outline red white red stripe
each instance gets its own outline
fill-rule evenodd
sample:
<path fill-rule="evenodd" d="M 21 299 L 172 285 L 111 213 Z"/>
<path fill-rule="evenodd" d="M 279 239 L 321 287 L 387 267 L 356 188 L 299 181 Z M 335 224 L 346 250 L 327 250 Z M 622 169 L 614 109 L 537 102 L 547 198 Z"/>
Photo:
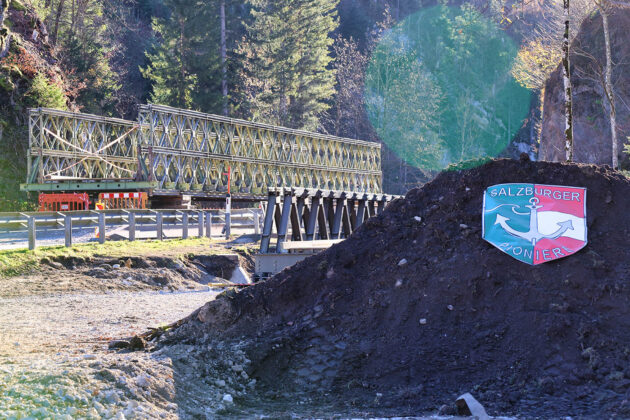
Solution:
<path fill-rule="evenodd" d="M 136 192 L 132 193 L 103 193 L 99 194 L 99 198 L 104 199 L 108 199 L 129 198 L 142 198 L 143 193 L 139 192 Z"/>

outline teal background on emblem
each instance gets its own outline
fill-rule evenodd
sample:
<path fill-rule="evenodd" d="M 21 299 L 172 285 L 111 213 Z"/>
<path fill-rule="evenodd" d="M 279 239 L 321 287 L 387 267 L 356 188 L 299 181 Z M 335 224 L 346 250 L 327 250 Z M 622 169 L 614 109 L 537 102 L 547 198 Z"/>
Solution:
<path fill-rule="evenodd" d="M 534 184 L 501 184 L 487 188 L 485 195 L 485 207 L 483 211 L 484 224 L 483 239 L 505 252 L 514 258 L 529 264 L 533 264 L 533 259 L 524 256 L 524 249 L 533 254 L 533 245 L 529 241 L 512 235 L 505 231 L 499 224 L 495 224 L 497 215 L 498 214 L 509 219 L 506 222 L 512 229 L 523 232 L 529 231 L 530 209 L 525 206 L 532 204 L 528 201 L 533 197 Z M 532 191 L 532 195 L 524 196 L 508 196 L 504 195 L 492 197 L 491 193 L 494 189 L 498 192 L 503 188 L 505 192 L 512 191 L 515 195 L 521 188 L 525 189 L 526 187 L 530 187 Z M 523 249 L 520 255 L 516 255 L 512 252 L 499 248 L 500 244 L 508 243 L 513 247 L 519 247 Z M 520 213 L 526 213 L 521 215 L 514 213 L 513 209 Z M 490 212 L 485 211 L 495 209 Z"/>

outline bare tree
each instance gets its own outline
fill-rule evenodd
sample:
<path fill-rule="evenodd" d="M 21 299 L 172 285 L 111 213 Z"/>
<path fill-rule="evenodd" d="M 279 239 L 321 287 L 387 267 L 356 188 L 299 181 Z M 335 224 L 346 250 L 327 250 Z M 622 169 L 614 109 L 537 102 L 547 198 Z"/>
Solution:
<path fill-rule="evenodd" d="M 619 152 L 617 119 L 616 96 L 612 76 L 615 64 L 612 53 L 609 18 L 616 8 L 630 8 L 630 3 L 619 2 L 606 0 L 593 0 L 602 21 L 602 28 L 604 43 L 604 55 L 603 64 L 600 56 L 579 43 L 575 47 L 575 54 L 588 60 L 589 64 L 578 70 L 580 77 L 593 83 L 602 97 L 602 103 L 604 110 L 608 115 L 609 122 L 611 133 L 611 164 L 614 169 L 617 169 L 619 165 Z"/>
<path fill-rule="evenodd" d="M 562 46 L 562 50 L 563 54 L 562 59 L 563 77 L 565 108 L 565 151 L 566 161 L 570 162 L 573 161 L 573 126 L 572 103 L 572 95 L 570 73 L 570 54 L 569 50 L 570 46 L 569 38 L 570 26 L 570 0 L 563 0 L 564 22 L 564 30 Z"/>
<path fill-rule="evenodd" d="M 608 0 L 596 0 L 595 2 L 602 17 L 602 21 L 604 36 L 606 61 L 604 75 L 604 86 L 605 96 L 609 105 L 609 118 L 611 130 L 612 152 L 612 165 L 613 169 L 618 169 L 618 149 L 617 130 L 616 115 L 615 94 L 612 79 L 612 70 L 613 66 L 611 50 L 609 23 L 608 17 L 612 9 L 617 8 L 623 8 L 630 9 L 630 3 Z"/>
<path fill-rule="evenodd" d="M 593 0 L 563 0 L 563 2 L 522 2 L 524 8 L 531 7 L 537 8 L 533 13 L 537 19 L 531 29 L 527 31 L 524 41 L 517 58 L 512 73 L 518 82 L 527 87 L 538 91 L 541 103 L 541 108 L 544 107 L 544 85 L 546 81 L 559 64 L 562 66 L 565 101 L 565 157 L 567 161 L 573 160 L 573 132 L 571 75 L 570 61 L 571 45 L 583 20 L 594 8 Z"/>

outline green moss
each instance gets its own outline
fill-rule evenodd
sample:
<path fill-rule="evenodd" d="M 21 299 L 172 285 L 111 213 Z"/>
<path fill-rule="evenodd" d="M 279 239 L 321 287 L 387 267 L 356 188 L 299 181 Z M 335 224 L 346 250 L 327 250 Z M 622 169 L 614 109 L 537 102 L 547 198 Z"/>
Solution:
<path fill-rule="evenodd" d="M 0 75 L 0 90 L 4 90 L 8 93 L 12 92 L 15 88 L 15 86 L 9 78 L 1 74 Z"/>
<path fill-rule="evenodd" d="M 25 5 L 19 0 L 11 0 L 9 6 L 12 9 L 16 11 L 28 12 L 27 11 L 27 9 Z"/>

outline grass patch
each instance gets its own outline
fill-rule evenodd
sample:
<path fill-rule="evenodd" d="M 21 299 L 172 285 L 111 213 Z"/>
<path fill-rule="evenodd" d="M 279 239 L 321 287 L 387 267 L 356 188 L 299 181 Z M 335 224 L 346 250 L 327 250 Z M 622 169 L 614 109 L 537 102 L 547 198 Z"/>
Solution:
<path fill-rule="evenodd" d="M 63 246 L 57 246 L 39 247 L 32 251 L 23 249 L 0 251 L 0 277 L 11 277 L 24 274 L 37 268 L 44 257 L 53 260 L 60 258 L 78 257 L 86 259 L 92 257 L 108 257 L 115 258 L 122 257 L 155 255 L 168 256 L 178 256 L 188 254 L 212 254 L 212 245 L 217 245 L 223 242 L 219 240 L 210 240 L 206 238 L 193 238 L 185 240 L 177 239 L 160 241 L 154 240 L 132 241 L 113 241 L 102 244 L 94 243 L 80 244 L 67 248 Z M 224 248 L 216 247 L 217 253 Z"/>

